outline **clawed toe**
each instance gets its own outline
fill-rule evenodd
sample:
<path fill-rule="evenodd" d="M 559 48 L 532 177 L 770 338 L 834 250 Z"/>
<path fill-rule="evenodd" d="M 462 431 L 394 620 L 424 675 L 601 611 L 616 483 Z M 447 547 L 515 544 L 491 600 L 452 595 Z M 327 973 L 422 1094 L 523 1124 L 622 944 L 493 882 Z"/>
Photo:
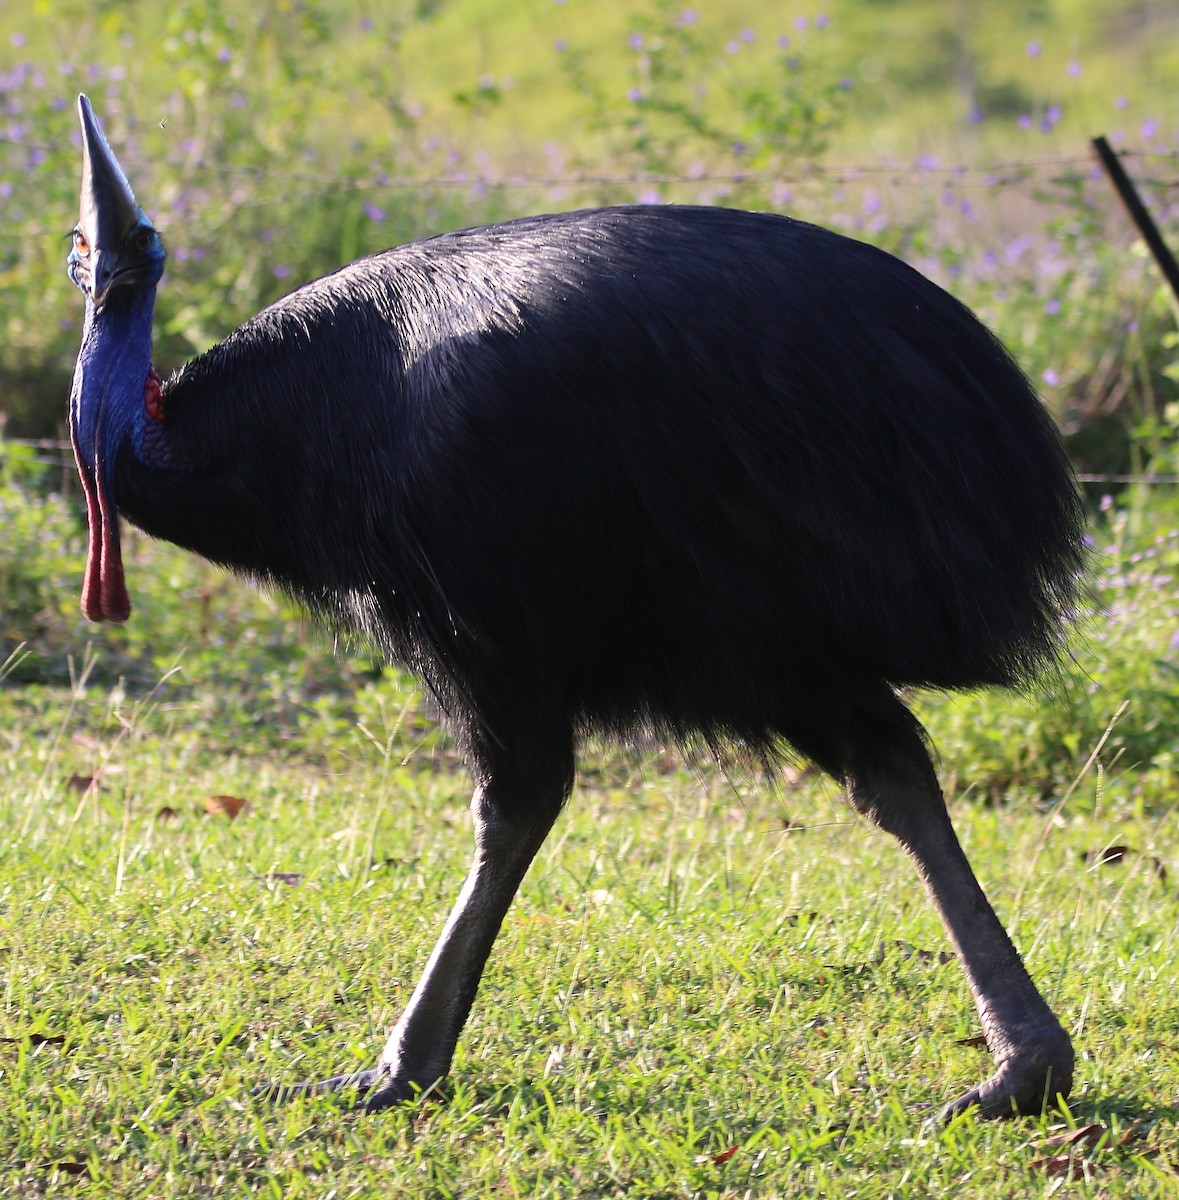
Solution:
<path fill-rule="evenodd" d="M 290 1085 L 263 1085 L 253 1089 L 250 1095 L 277 1103 L 283 1103 L 300 1096 L 324 1095 L 355 1088 L 364 1095 L 376 1088 L 382 1080 L 383 1072 L 379 1068 L 338 1075 L 322 1081 L 306 1081 Z"/>
<path fill-rule="evenodd" d="M 1046 1065 L 1041 1057 L 1031 1061 L 1009 1060 L 992 1077 L 947 1105 L 941 1112 L 942 1123 L 946 1123 L 970 1109 L 977 1109 L 978 1115 L 984 1118 L 999 1118 L 1020 1115 L 1035 1115 L 1062 1102 L 1068 1095 L 1072 1083 L 1071 1054 L 1069 1064 Z"/>

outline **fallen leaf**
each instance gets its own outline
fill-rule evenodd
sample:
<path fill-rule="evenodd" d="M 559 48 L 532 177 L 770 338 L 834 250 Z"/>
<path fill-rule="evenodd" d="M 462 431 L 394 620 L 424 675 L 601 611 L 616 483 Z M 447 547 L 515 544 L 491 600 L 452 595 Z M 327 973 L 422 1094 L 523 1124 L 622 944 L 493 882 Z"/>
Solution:
<path fill-rule="evenodd" d="M 248 801 L 242 798 L 228 795 L 207 795 L 204 802 L 205 810 L 210 815 L 222 814 L 231 819 L 236 819 L 239 815 L 250 812 L 252 807 Z"/>
<path fill-rule="evenodd" d="M 1045 1140 L 1044 1147 L 1052 1147 L 1075 1146 L 1086 1144 L 1095 1144 L 1108 1134 L 1108 1128 L 1100 1123 L 1095 1123 L 1075 1129 L 1070 1129 L 1051 1136 Z"/>
<path fill-rule="evenodd" d="M 66 1174 L 75 1176 L 83 1174 L 87 1172 L 88 1168 L 86 1163 L 72 1160 L 64 1160 L 62 1161 L 52 1162 L 45 1164 L 48 1169 L 62 1172 Z"/>
<path fill-rule="evenodd" d="M 63 1044 L 66 1039 L 65 1035 L 51 1035 L 39 1033 L 34 1033 L 13 1037 L 6 1037 L 0 1038 L 0 1043 L 11 1044 L 27 1041 L 34 1046 Z"/>
<path fill-rule="evenodd" d="M 957 1039 L 956 1044 L 966 1047 L 975 1047 L 985 1049 L 989 1049 L 985 1035 L 981 1034 L 977 1034 L 966 1038 Z"/>
<path fill-rule="evenodd" d="M 176 819 L 179 814 L 177 810 L 169 806 L 164 806 L 159 809 L 155 815 L 155 819 L 160 822 L 168 822 Z"/>
<path fill-rule="evenodd" d="M 259 883 L 266 884 L 273 882 L 282 883 L 289 887 L 298 887 L 303 881 L 303 873 L 293 872 L 272 871 L 264 875 L 253 875 Z"/>
<path fill-rule="evenodd" d="M 99 788 L 99 780 L 97 775 L 70 775 L 65 782 L 65 787 L 70 790 L 84 793 Z"/>
<path fill-rule="evenodd" d="M 1050 1156 L 1033 1160 L 1030 1166 L 1033 1171 L 1038 1171 L 1050 1176 L 1063 1176 L 1069 1181 L 1090 1177 L 1105 1169 L 1103 1166 L 1081 1156 L 1064 1154 Z"/>
<path fill-rule="evenodd" d="M 1128 845 L 1114 844 L 1098 849 L 1081 852 L 1082 862 L 1091 867 L 1124 864 L 1128 858 L 1136 856 L 1141 858 L 1152 867 L 1155 873 L 1163 884 L 1167 883 L 1168 874 L 1165 864 L 1156 856 L 1144 853 Z"/>
<path fill-rule="evenodd" d="M 1121 845 L 1109 845 L 1100 849 L 1085 851 L 1082 856 L 1084 861 L 1089 865 L 1109 865 L 1122 863 L 1128 855 L 1138 853 L 1132 847 Z"/>
<path fill-rule="evenodd" d="M 726 1162 L 736 1154 L 739 1147 L 734 1146 L 712 1157 L 713 1164 L 721 1164 Z"/>
<path fill-rule="evenodd" d="M 916 948 L 901 939 L 895 939 L 895 946 L 900 949 L 902 959 L 907 960 L 913 959 L 923 962 L 934 962 L 944 965 L 954 961 L 955 957 L 951 951 L 945 950 L 935 952 L 927 949 Z M 874 961 L 879 964 L 884 962 L 890 947 L 882 940 L 877 947 Z"/>

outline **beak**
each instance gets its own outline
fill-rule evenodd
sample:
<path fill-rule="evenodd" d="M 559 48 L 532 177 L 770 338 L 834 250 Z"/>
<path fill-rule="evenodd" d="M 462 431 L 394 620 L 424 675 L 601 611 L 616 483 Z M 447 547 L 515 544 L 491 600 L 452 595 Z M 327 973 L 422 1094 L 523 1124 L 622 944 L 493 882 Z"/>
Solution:
<path fill-rule="evenodd" d="M 125 175 L 107 142 L 87 97 L 79 95 L 78 107 L 82 130 L 83 166 L 78 231 L 88 249 L 88 255 L 79 255 L 78 264 L 89 277 L 89 291 L 96 307 L 102 306 L 121 268 L 121 251 L 130 230 L 146 218 L 139 207 Z"/>

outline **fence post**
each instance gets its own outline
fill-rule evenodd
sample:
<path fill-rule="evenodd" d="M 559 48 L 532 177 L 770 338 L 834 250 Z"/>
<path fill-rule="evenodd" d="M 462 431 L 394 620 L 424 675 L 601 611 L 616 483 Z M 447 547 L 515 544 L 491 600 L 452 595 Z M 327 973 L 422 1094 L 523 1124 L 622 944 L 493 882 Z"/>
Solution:
<path fill-rule="evenodd" d="M 1092 139 L 1092 144 L 1104 169 L 1108 175 L 1176 297 L 1179 302 L 1179 266 L 1164 241 L 1156 225 L 1140 199 L 1137 191 L 1105 137 L 1099 136 Z"/>

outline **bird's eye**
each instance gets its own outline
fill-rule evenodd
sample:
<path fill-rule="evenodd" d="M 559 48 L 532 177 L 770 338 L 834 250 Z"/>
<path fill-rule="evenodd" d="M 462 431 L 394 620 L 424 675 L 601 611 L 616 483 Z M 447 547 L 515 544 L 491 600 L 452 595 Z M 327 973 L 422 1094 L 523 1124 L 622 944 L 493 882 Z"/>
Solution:
<path fill-rule="evenodd" d="M 75 251 L 82 256 L 88 256 L 90 252 L 90 246 L 86 238 L 80 230 L 73 231 L 73 243 Z"/>
<path fill-rule="evenodd" d="M 151 233 L 147 230 L 140 230 L 134 238 L 133 244 L 134 250 L 139 253 L 145 253 L 149 248 L 152 242 Z"/>

